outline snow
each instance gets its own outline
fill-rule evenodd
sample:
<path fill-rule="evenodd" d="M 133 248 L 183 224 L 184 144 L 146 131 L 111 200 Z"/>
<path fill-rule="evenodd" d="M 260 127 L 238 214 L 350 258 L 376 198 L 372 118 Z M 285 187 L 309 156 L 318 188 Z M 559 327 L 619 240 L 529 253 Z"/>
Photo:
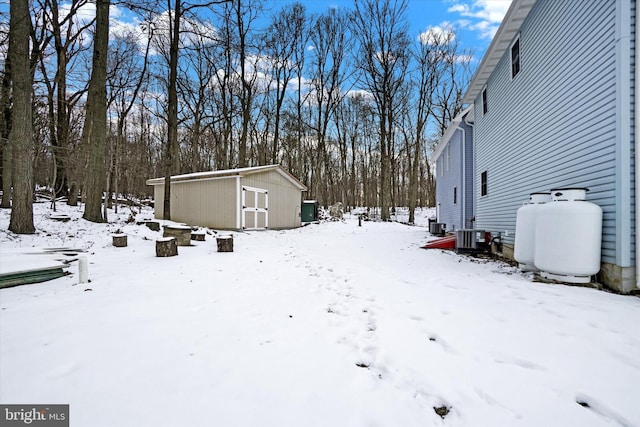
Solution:
<path fill-rule="evenodd" d="M 68 270 L 74 274 L 48 282 L 0 290 L 0 401 L 4 403 L 69 403 L 71 426 L 545 426 L 640 426 L 640 299 L 586 288 L 533 282 L 531 273 L 523 273 L 505 263 L 467 257 L 444 251 L 419 249 L 430 238 L 425 227 L 365 221 L 360 228 L 355 215 L 285 231 L 223 232 L 234 237 L 234 253 L 217 253 L 214 230 L 206 230 L 206 241 L 180 248 L 178 257 L 156 258 L 155 241 L 162 235 L 141 225 L 123 223 L 130 211 L 111 215 L 109 225 L 83 221 L 79 209 L 58 205 L 72 219 L 65 223 L 50 220 L 47 204 L 35 204 L 36 235 L 20 236 L 6 232 L 10 211 L 0 210 L 0 248 L 15 251 L 52 247 L 87 248 L 90 283 L 79 284 L 76 262 Z M 112 247 L 111 236 L 116 233 L 128 234 L 128 247 Z M 451 411 L 442 419 L 433 409 L 444 406 Z M 420 221 L 424 224 L 432 212 L 422 211 Z"/>

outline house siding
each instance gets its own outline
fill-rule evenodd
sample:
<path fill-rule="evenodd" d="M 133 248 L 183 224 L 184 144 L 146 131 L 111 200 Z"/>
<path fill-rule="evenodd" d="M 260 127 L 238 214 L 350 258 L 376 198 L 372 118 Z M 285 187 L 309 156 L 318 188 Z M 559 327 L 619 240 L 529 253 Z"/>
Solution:
<path fill-rule="evenodd" d="M 620 250 L 616 239 L 622 225 L 616 221 L 619 191 L 616 187 L 616 168 L 620 159 L 617 154 L 616 77 L 616 51 L 612 48 L 616 40 L 616 0 L 594 2 L 538 0 L 520 29 L 521 72 L 512 80 L 510 73 L 510 51 L 506 52 L 487 81 L 488 113 L 481 114 L 481 95 L 475 99 L 476 188 L 476 228 L 505 232 L 504 244 L 513 246 L 516 211 L 528 198 L 529 193 L 560 187 L 589 187 L 587 199 L 601 206 L 604 214 L 602 261 L 608 263 L 620 262 Z M 480 196 L 479 175 L 485 170 L 488 174 L 488 195 Z"/>
<path fill-rule="evenodd" d="M 447 231 L 466 228 L 473 228 L 472 218 L 474 214 L 473 203 L 473 186 L 474 182 L 473 171 L 473 132 L 471 127 L 462 122 L 458 124 L 457 129 L 446 143 L 436 160 L 438 167 L 436 182 L 436 199 L 438 206 L 438 221 L 445 224 Z M 457 191 L 457 201 L 454 205 L 454 187 Z M 462 131 L 465 135 L 463 141 Z M 449 155 L 449 161 L 446 160 Z"/>

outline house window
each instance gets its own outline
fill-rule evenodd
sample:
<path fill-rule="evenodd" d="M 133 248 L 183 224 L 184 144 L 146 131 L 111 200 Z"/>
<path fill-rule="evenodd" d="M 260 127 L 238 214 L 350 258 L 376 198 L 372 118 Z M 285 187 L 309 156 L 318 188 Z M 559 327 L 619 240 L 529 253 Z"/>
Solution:
<path fill-rule="evenodd" d="M 457 187 L 454 187 L 453 190 L 453 203 L 454 205 L 457 204 Z"/>
<path fill-rule="evenodd" d="M 487 99 L 486 86 L 482 91 L 482 108 L 483 114 L 486 114 L 488 110 Z"/>
<path fill-rule="evenodd" d="M 487 181 L 487 171 L 485 171 L 481 173 L 481 196 L 485 196 L 488 194 Z"/>
<path fill-rule="evenodd" d="M 513 79 L 519 72 L 521 67 L 520 58 L 520 40 L 519 35 L 514 42 L 511 47 L 511 78 Z"/>

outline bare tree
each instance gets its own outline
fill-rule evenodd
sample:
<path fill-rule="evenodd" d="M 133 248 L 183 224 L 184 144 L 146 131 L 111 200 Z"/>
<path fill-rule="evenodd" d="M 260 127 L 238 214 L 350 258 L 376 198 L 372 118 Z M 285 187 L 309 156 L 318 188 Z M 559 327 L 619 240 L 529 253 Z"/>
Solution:
<path fill-rule="evenodd" d="M 260 0 L 232 0 L 231 3 L 233 11 L 232 15 L 237 32 L 236 46 L 238 58 L 239 77 L 241 88 L 239 95 L 239 100 L 242 118 L 241 128 L 238 147 L 238 166 L 242 168 L 248 166 L 247 149 L 251 116 L 255 95 L 255 86 L 257 75 L 256 70 L 259 57 L 257 46 L 258 40 L 253 37 L 253 26 L 261 9 Z"/>
<path fill-rule="evenodd" d="M 167 105 L 167 147 L 165 153 L 165 175 L 164 186 L 163 219 L 171 220 L 171 176 L 180 171 L 179 154 L 178 131 L 178 94 L 177 81 L 181 27 L 181 23 L 184 15 L 188 14 L 197 8 L 210 6 L 226 2 L 228 0 L 217 0 L 199 4 L 184 4 L 182 0 L 178 0 L 172 5 L 171 0 L 167 0 L 168 25 L 169 41 L 169 56 L 168 60 L 169 74 L 167 89 L 168 96 Z"/>
<path fill-rule="evenodd" d="M 335 113 L 346 93 L 343 87 L 351 77 L 350 70 L 347 66 L 347 54 L 351 44 L 350 38 L 349 15 L 344 11 L 337 9 L 331 9 L 326 13 L 315 17 L 310 29 L 310 40 L 313 48 L 310 63 L 311 82 L 312 87 L 311 100 L 315 114 L 315 119 L 311 125 L 316 135 L 316 154 L 312 161 L 316 176 L 321 184 L 320 192 L 323 203 L 332 203 L 329 192 L 333 185 L 334 178 L 331 173 L 331 159 L 327 144 L 329 124 L 335 117 Z"/>
<path fill-rule="evenodd" d="M 471 67 L 472 51 L 462 50 L 453 28 L 448 26 L 443 31 L 431 32 L 426 41 L 439 49 L 433 52 L 436 62 L 437 81 L 432 91 L 433 115 L 438 127 L 438 136 L 442 136 L 451 122 L 462 110 L 462 98 L 472 75 Z"/>
<path fill-rule="evenodd" d="M 420 178 L 419 173 L 423 158 L 422 154 L 426 143 L 426 132 L 429 119 L 433 114 L 433 99 L 442 70 L 443 43 L 447 44 L 439 31 L 431 29 L 420 35 L 412 51 L 416 66 L 412 74 L 412 80 L 414 91 L 417 95 L 412 102 L 404 112 L 406 126 L 402 127 L 404 135 L 409 173 L 409 192 L 408 196 L 409 214 L 409 223 L 415 223 L 415 211 L 418 201 L 418 190 Z M 428 159 L 424 164 L 427 176 L 432 174 Z"/>
<path fill-rule="evenodd" d="M 10 3 L 10 28 L 9 49 L 12 72 L 12 82 L 13 104 L 12 123 L 9 141 L 12 148 L 12 161 L 14 173 L 13 190 L 13 204 L 10 219 L 9 230 L 15 233 L 24 234 L 30 234 L 35 232 L 33 217 L 33 173 L 32 158 L 33 154 L 32 115 L 32 83 L 30 65 L 29 44 L 31 28 L 31 21 L 28 0 L 15 0 Z"/>
<path fill-rule="evenodd" d="M 118 209 L 117 199 L 120 187 L 120 175 L 123 146 L 125 142 L 124 131 L 127 119 L 138 98 L 139 93 L 147 76 L 147 70 L 151 41 L 153 37 L 153 26 L 150 22 L 143 26 L 147 36 L 146 47 L 143 56 L 139 58 L 138 40 L 131 32 L 115 38 L 109 57 L 107 79 L 108 99 L 107 103 L 108 107 L 114 105 L 117 117 L 114 144 L 110 149 L 110 156 L 107 177 L 107 198 L 110 194 L 112 177 L 113 177 L 113 187 L 116 197 L 115 213 Z"/>
<path fill-rule="evenodd" d="M 2 170 L 0 178 L 2 181 L 2 199 L 0 203 L 0 208 L 11 208 L 11 202 L 12 175 L 11 160 L 11 154 L 9 140 L 9 136 L 11 128 L 11 78 L 10 55 L 7 53 L 4 65 L 4 69 L 2 75 L 0 90 L 0 146 L 1 164 Z"/>
<path fill-rule="evenodd" d="M 86 89 L 82 83 L 80 90 L 69 93 L 68 76 L 70 65 L 75 57 L 86 49 L 82 42 L 85 31 L 94 25 L 94 20 L 84 21 L 78 18 L 81 8 L 87 5 L 88 0 L 74 0 L 69 3 L 65 13 L 61 15 L 61 6 L 58 0 L 45 0 L 41 5 L 42 9 L 48 12 L 44 26 L 50 30 L 54 45 L 56 62 L 55 73 L 52 81 L 48 76 L 48 65 L 41 58 L 41 68 L 44 80 L 49 92 L 50 135 L 55 163 L 55 176 L 54 191 L 57 196 L 63 195 L 68 196 L 67 168 L 69 144 L 69 131 L 71 111 L 75 105 L 85 93 Z"/>
<path fill-rule="evenodd" d="M 394 151 L 394 136 L 395 126 L 399 120 L 398 115 L 398 96 L 402 87 L 410 59 L 408 53 L 409 41 L 407 33 L 407 25 L 404 15 L 407 5 L 406 0 L 356 0 L 353 21 L 357 30 L 356 33 L 359 40 L 360 50 L 357 55 L 359 68 L 366 88 L 373 96 L 378 116 L 380 147 L 380 203 L 382 220 L 388 220 L 391 197 L 391 161 Z"/>
<path fill-rule="evenodd" d="M 296 2 L 283 8 L 280 12 L 273 16 L 271 24 L 267 31 L 266 54 L 270 57 L 273 68 L 273 75 L 276 87 L 276 99 L 274 115 L 275 119 L 271 157 L 271 163 L 277 163 L 280 143 L 281 118 L 285 97 L 290 83 L 298 65 L 295 60 L 296 51 L 300 48 L 304 33 L 306 23 L 305 8 L 302 4 Z"/>
<path fill-rule="evenodd" d="M 110 0 L 96 0 L 96 26 L 94 38 L 94 45 L 91 78 L 90 78 L 86 110 L 86 116 L 82 136 L 83 145 L 87 147 L 88 156 L 86 186 L 86 203 L 83 218 L 93 222 L 102 222 L 107 221 L 101 210 L 102 196 L 104 188 L 104 161 L 107 114 L 106 116 L 107 106 L 106 91 L 108 44 L 109 34 L 109 12 Z"/>

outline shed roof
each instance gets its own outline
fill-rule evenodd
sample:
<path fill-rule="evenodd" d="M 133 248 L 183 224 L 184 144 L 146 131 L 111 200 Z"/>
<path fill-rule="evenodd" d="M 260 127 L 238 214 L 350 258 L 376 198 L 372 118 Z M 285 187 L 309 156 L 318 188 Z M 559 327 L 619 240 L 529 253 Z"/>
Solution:
<path fill-rule="evenodd" d="M 249 175 L 273 170 L 277 172 L 302 191 L 307 191 L 307 187 L 301 182 L 281 166 L 277 164 L 271 165 L 222 170 L 210 171 L 172 176 L 170 181 L 173 183 L 178 182 L 222 178 L 232 178 L 238 176 L 242 177 Z M 146 180 L 146 185 L 164 185 L 164 177 Z"/>
<path fill-rule="evenodd" d="M 528 15 L 536 0 L 513 0 L 511 5 L 505 16 L 492 41 L 473 77 L 463 98 L 462 102 L 465 104 L 473 103 L 475 99 L 481 91 L 506 50 L 509 49 L 516 35 L 520 30 L 522 24 Z"/>

